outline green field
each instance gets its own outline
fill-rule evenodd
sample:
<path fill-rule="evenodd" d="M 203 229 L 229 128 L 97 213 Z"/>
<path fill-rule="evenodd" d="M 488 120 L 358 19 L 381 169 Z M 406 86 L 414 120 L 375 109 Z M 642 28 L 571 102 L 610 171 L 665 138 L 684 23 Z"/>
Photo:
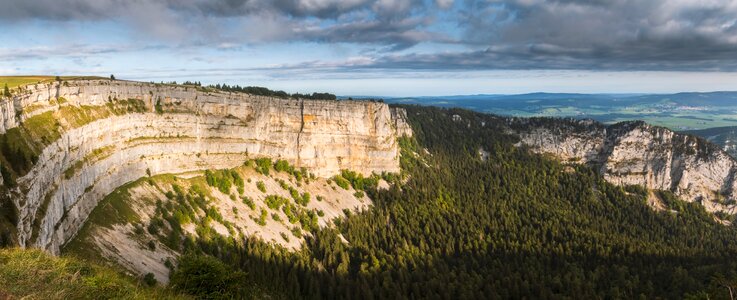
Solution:
<path fill-rule="evenodd" d="M 20 86 L 45 81 L 53 80 L 55 78 L 52 76 L 0 76 L 0 86 L 4 87 L 6 84 L 10 88 L 14 88 Z"/>
<path fill-rule="evenodd" d="M 608 124 L 631 120 L 643 120 L 651 124 L 667 127 L 677 131 L 702 129 L 737 125 L 737 92 L 712 92 L 708 93 L 640 94 L 611 95 L 607 94 L 572 94 L 538 93 L 515 95 L 476 95 L 402 98 L 386 99 L 388 103 L 407 104 L 416 104 L 446 107 L 461 107 L 483 112 L 516 117 L 560 117 L 591 118 Z"/>
<path fill-rule="evenodd" d="M 0 89 L 6 85 L 11 89 L 20 86 L 42 82 L 54 81 L 55 76 L 38 75 L 32 75 L 28 76 L 0 76 Z M 63 80 L 86 79 L 100 79 L 104 77 L 86 76 L 61 76 L 60 78 Z"/>

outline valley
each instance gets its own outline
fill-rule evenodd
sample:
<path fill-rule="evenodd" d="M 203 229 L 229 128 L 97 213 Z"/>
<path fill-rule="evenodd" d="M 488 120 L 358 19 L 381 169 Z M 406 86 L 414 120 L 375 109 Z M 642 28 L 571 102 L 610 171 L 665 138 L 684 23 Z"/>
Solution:
<path fill-rule="evenodd" d="M 83 276 L 111 275 L 95 282 L 68 277 L 53 281 L 67 295 L 75 295 L 69 286 L 96 292 L 101 283 L 115 286 L 119 297 L 288 299 L 399 298 L 677 298 L 706 294 L 722 298 L 727 290 L 719 287 L 720 278 L 731 278 L 737 249 L 737 229 L 732 225 L 737 204 L 737 162 L 719 147 L 702 138 L 639 122 L 601 123 L 591 120 L 513 117 L 481 113 L 463 109 L 399 105 L 363 100 L 327 100 L 250 94 L 194 85 L 159 84 L 103 79 L 63 80 L 20 86 L 0 102 L 0 167 L 3 171 L 1 241 L 5 247 L 38 248 L 62 258 L 50 258 L 32 250 L 15 249 L 0 253 L 1 280 L 19 287 L 0 291 L 17 298 L 31 295 L 29 284 L 18 277 L 20 263 L 87 264 L 96 271 Z M 58 274 L 77 269 L 60 267 Z"/>
<path fill-rule="evenodd" d="M 153 299 L 363 300 L 378 299 L 640 299 L 737 300 L 737 0 L 704 1 L 434 0 L 190 0 L 184 1 L 0 0 L 0 239 L 0 300 Z"/>

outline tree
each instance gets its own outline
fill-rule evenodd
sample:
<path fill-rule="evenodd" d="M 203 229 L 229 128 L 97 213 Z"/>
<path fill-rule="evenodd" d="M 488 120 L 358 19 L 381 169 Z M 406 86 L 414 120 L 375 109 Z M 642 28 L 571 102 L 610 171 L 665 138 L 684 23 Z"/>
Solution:
<path fill-rule="evenodd" d="M 110 76 L 110 80 L 116 80 L 115 76 L 112 74 Z"/>
<path fill-rule="evenodd" d="M 4 94 L 5 96 L 10 97 L 11 95 L 9 88 L 7 84 L 7 82 L 4 86 Z"/>

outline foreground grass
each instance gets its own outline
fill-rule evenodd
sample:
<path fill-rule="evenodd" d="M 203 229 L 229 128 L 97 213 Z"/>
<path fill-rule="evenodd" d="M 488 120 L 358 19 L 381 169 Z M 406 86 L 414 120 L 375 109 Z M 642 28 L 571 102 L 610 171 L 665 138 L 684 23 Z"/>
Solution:
<path fill-rule="evenodd" d="M 65 257 L 54 257 L 40 250 L 20 249 L 0 249 L 0 299 L 112 299 L 187 299 L 168 290 L 158 287 L 147 287 L 131 278 L 125 276 L 110 269 L 73 258 Z"/>

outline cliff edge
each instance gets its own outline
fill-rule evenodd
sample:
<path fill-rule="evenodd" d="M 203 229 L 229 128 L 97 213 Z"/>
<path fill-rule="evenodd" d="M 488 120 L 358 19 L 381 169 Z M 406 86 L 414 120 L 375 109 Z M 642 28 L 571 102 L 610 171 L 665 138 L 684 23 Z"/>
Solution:
<path fill-rule="evenodd" d="M 6 218 L 16 224 L 11 237 L 4 238 L 24 247 L 38 247 L 57 253 L 62 245 L 75 235 L 99 200 L 119 186 L 148 175 L 240 166 L 249 157 L 270 157 L 287 161 L 298 167 L 305 167 L 318 176 L 327 177 L 346 169 L 365 174 L 399 171 L 397 136 L 411 133 L 403 113 L 378 102 L 284 99 L 225 92 L 196 87 L 109 80 L 80 80 L 48 83 L 25 86 L 0 102 L 0 142 L 4 206 L 12 202 L 13 210 Z"/>

